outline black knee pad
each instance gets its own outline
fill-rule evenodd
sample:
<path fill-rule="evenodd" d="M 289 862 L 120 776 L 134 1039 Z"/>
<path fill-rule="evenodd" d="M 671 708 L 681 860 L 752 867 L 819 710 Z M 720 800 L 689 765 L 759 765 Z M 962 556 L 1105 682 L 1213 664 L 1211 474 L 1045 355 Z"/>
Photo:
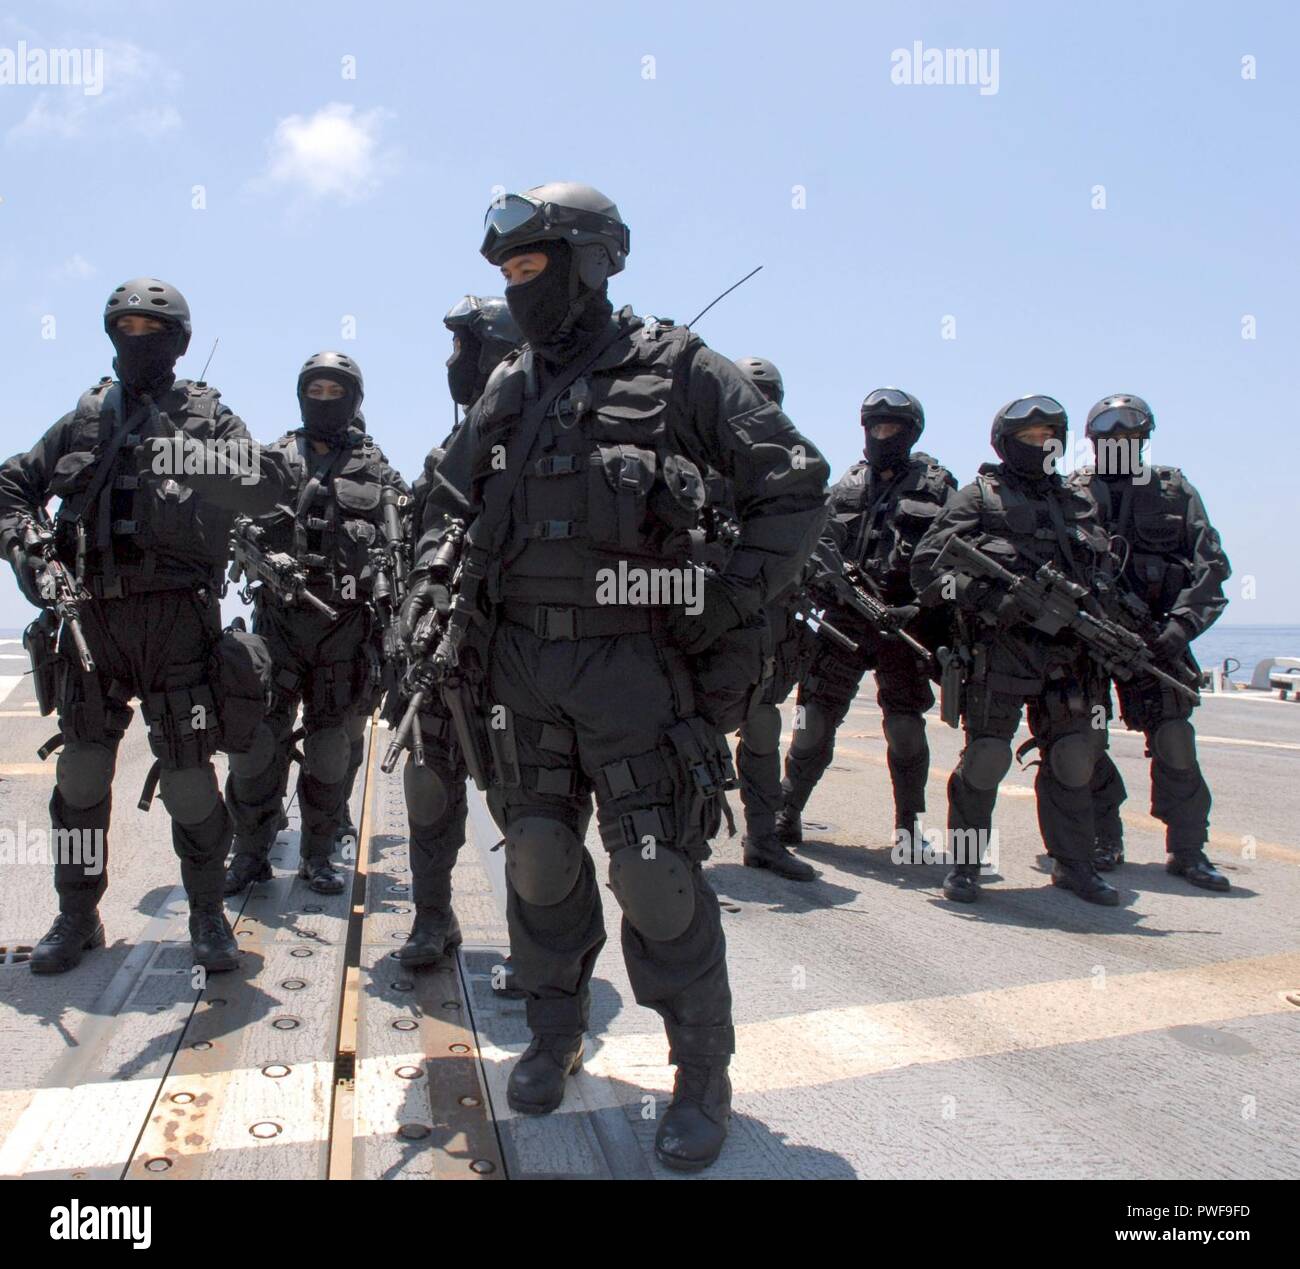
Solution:
<path fill-rule="evenodd" d="M 768 755 L 777 751 L 780 742 L 781 726 L 780 710 L 774 705 L 764 703 L 756 707 L 753 714 L 745 720 L 741 730 L 741 737 L 746 749 L 757 755 Z"/>
<path fill-rule="evenodd" d="M 882 727 L 889 750 L 900 760 L 907 761 L 918 757 L 925 751 L 926 745 L 925 723 L 919 714 L 899 713 L 885 716 L 882 723 Z"/>
<path fill-rule="evenodd" d="M 342 725 L 320 729 L 304 738 L 303 751 L 306 770 L 312 777 L 326 785 L 338 784 L 345 780 L 350 765 L 351 742 L 346 729 Z"/>
<path fill-rule="evenodd" d="M 625 847 L 611 854 L 609 872 L 610 886 L 630 924 L 647 939 L 654 942 L 664 942 L 677 938 L 689 928 L 695 911 L 695 889 L 689 860 L 678 852 L 660 845 Z"/>
<path fill-rule="evenodd" d="M 1051 746 L 1047 756 L 1051 772 L 1060 784 L 1071 789 L 1081 788 L 1090 784 L 1097 757 L 1097 746 L 1089 733 L 1070 733 L 1056 740 Z"/>
<path fill-rule="evenodd" d="M 810 755 L 819 751 L 832 733 L 836 724 L 830 709 L 824 702 L 813 700 L 803 706 L 803 725 L 794 729 L 791 744 L 791 753 L 800 756 Z"/>
<path fill-rule="evenodd" d="M 366 728 L 370 720 L 370 714 L 354 714 L 348 720 L 345 727 L 350 743 L 354 745 L 364 738 Z"/>
<path fill-rule="evenodd" d="M 1012 753 L 1009 741 L 994 737 L 981 737 L 971 742 L 963 752 L 959 768 L 964 781 L 974 789 L 985 791 L 995 790 L 1010 768 L 1012 761 Z"/>
<path fill-rule="evenodd" d="M 210 762 L 202 766 L 179 769 L 164 769 L 160 775 L 159 794 L 170 816 L 178 823 L 189 826 L 201 824 L 209 818 L 220 800 L 214 767 Z"/>
<path fill-rule="evenodd" d="M 577 884 L 581 866 L 582 842 L 570 827 L 556 819 L 542 816 L 525 816 L 513 820 L 505 830 L 507 876 L 519 897 L 530 904 L 543 907 L 555 906 L 567 898 Z"/>
<path fill-rule="evenodd" d="M 269 726 L 263 722 L 257 727 L 251 747 L 245 753 L 230 753 L 229 758 L 229 769 L 232 775 L 241 779 L 253 779 L 270 769 L 274 763 L 277 749 L 276 740 Z"/>
<path fill-rule="evenodd" d="M 413 826 L 432 826 L 445 816 L 451 802 L 451 795 L 443 777 L 436 769 L 426 765 L 416 765 L 409 756 L 403 771 L 403 782 L 406 806 L 409 820 Z"/>
<path fill-rule="evenodd" d="M 60 751 L 56 766 L 56 784 L 63 801 L 70 807 L 84 811 L 97 805 L 110 793 L 114 762 L 113 752 L 107 746 L 85 741 L 71 741 Z"/>

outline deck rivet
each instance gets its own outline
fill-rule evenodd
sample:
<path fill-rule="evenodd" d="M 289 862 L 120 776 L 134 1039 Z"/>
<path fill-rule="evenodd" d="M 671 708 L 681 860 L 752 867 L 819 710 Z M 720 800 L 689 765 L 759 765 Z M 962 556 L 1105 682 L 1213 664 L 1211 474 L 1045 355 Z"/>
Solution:
<path fill-rule="evenodd" d="M 261 1068 L 264 1075 L 270 1078 L 282 1078 L 290 1074 L 291 1068 L 285 1064 L 275 1063 L 271 1063 Z"/>
<path fill-rule="evenodd" d="M 400 1078 L 406 1080 L 413 1080 L 421 1078 L 423 1074 L 422 1068 L 415 1066 L 405 1065 L 396 1068 L 395 1074 Z"/>
<path fill-rule="evenodd" d="M 195 1099 L 193 1093 L 183 1091 L 172 1094 L 170 1099 L 173 1103 L 180 1104 L 191 1104 Z"/>
<path fill-rule="evenodd" d="M 476 1173 L 482 1175 L 492 1174 L 495 1170 L 495 1164 L 488 1160 L 479 1159 L 473 1161 L 470 1165 L 471 1170 Z"/>
<path fill-rule="evenodd" d="M 481 1101 L 477 1096 L 466 1095 L 458 1099 L 460 1105 L 469 1108 L 476 1108 L 481 1105 Z"/>
<path fill-rule="evenodd" d="M 281 1016 L 271 1020 L 271 1024 L 274 1028 L 282 1030 L 290 1030 L 295 1029 L 301 1024 L 298 1018 L 290 1016 Z"/>
<path fill-rule="evenodd" d="M 250 1126 L 249 1131 L 251 1135 L 261 1139 L 266 1139 L 281 1134 L 282 1126 L 270 1121 L 261 1121 Z"/>
<path fill-rule="evenodd" d="M 466 1054 L 470 1052 L 469 1046 L 462 1043 L 457 1043 L 449 1046 L 449 1051 L 453 1053 L 462 1054 Z"/>
<path fill-rule="evenodd" d="M 144 1165 L 146 1170 L 153 1172 L 162 1172 L 168 1170 L 172 1167 L 172 1160 L 161 1157 L 156 1157 L 148 1160 Z"/>
<path fill-rule="evenodd" d="M 413 984 L 410 980 L 400 979 L 393 981 L 392 986 L 393 990 L 405 992 L 413 989 Z"/>
<path fill-rule="evenodd" d="M 191 1046 L 193 1050 L 200 1051 L 205 1051 L 209 1050 L 213 1047 L 212 1042 L 206 1041 L 198 1041 Z"/>
<path fill-rule="evenodd" d="M 313 904 L 305 904 L 302 910 L 306 914 L 318 914 L 324 911 L 323 905 Z"/>
<path fill-rule="evenodd" d="M 1300 990 L 1297 991 L 1289 992 L 1284 997 L 1287 1002 L 1294 1006 L 1300 1007 Z"/>
<path fill-rule="evenodd" d="M 221 1007 L 227 1005 L 227 1000 L 223 998 L 217 998 L 215 997 L 206 999 L 206 1003 L 210 1006 L 215 1007 Z"/>
<path fill-rule="evenodd" d="M 407 1018 L 399 1018 L 392 1023 L 393 1028 L 402 1031 L 412 1031 L 417 1029 L 418 1024 L 415 1020 Z"/>
<path fill-rule="evenodd" d="M 297 958 L 304 958 L 311 957 L 313 953 L 312 949 L 301 947 L 297 947 L 290 950 L 290 955 Z"/>
<path fill-rule="evenodd" d="M 410 887 L 408 883 L 396 883 L 391 885 L 387 888 L 389 893 L 405 893 L 409 891 Z"/>
<path fill-rule="evenodd" d="M 450 1001 L 444 1001 L 442 1005 L 443 1008 L 449 1010 L 459 1010 L 461 1006 L 459 1001 L 452 1000 Z"/>
<path fill-rule="evenodd" d="M 294 978 L 281 981 L 280 986 L 287 990 L 298 990 L 302 989 L 307 985 L 305 980 Z"/>
<path fill-rule="evenodd" d="M 406 1139 L 413 1140 L 422 1139 L 430 1135 L 431 1130 L 429 1126 L 417 1123 L 407 1123 L 399 1126 L 398 1135 Z"/>

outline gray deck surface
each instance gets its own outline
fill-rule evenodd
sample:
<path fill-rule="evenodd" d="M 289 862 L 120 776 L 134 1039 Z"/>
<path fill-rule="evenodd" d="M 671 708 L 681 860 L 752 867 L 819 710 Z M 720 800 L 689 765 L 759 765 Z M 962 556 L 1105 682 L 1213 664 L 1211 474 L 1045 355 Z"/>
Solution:
<path fill-rule="evenodd" d="M 1028 773 L 1012 770 L 998 800 L 999 860 L 979 905 L 960 908 L 941 899 L 942 866 L 890 862 L 891 801 L 871 679 L 839 734 L 834 766 L 810 802 L 804 855 L 822 875 L 803 887 L 741 866 L 739 839 L 719 838 L 707 870 L 722 903 L 738 1028 L 733 1133 L 712 1177 L 1289 1177 L 1300 1173 L 1300 706 L 1259 698 L 1209 698 L 1197 717 L 1202 762 L 1216 799 L 1210 855 L 1234 882 L 1229 896 L 1207 895 L 1164 873 L 1162 829 L 1150 817 L 1141 738 L 1114 731 L 1111 748 L 1131 790 L 1125 809 L 1129 862 L 1114 875 L 1124 905 L 1098 910 L 1047 884 Z M 19 959 L 0 965 L 0 1176 L 515 1178 L 538 1176 L 679 1178 L 657 1166 L 650 1146 L 672 1082 L 660 1020 L 633 1002 L 619 952 L 617 906 L 604 890 L 611 935 L 597 966 L 587 1064 L 552 1117 L 514 1117 L 503 1095 L 511 1061 L 527 1042 L 522 1003 L 495 997 L 489 981 L 506 948 L 500 856 L 482 801 L 472 794 L 471 837 L 454 877 L 465 945 L 455 962 L 405 974 L 391 956 L 410 924 L 409 876 L 400 778 L 379 773 L 382 726 L 356 797 L 364 875 L 352 894 L 323 899 L 295 880 L 296 818 L 275 849 L 277 877 L 229 906 L 245 955 L 240 970 L 192 987 L 183 900 L 165 812 L 134 807 L 150 758 L 138 718 L 119 757 L 108 893 L 101 908 L 110 942 L 70 975 L 37 979 Z M 33 753 L 54 727 L 36 714 L 18 645 L 0 641 L 0 826 L 13 840 L 44 827 L 53 770 Z M 38 939 L 56 910 L 47 867 L 6 858 L 0 865 L 0 947 L 18 949 Z M 944 784 L 959 737 L 931 717 L 930 827 L 944 823 Z M 604 855 L 594 834 L 588 844 L 603 874 Z"/>

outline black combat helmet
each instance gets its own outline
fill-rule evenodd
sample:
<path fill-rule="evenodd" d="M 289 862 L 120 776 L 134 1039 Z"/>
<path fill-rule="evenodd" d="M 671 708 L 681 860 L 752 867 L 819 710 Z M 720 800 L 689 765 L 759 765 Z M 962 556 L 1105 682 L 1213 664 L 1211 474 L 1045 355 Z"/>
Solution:
<path fill-rule="evenodd" d="M 575 254 L 581 283 L 590 290 L 598 290 L 609 277 L 623 270 L 630 245 L 629 228 L 623 221 L 616 205 L 599 191 L 585 184 L 553 181 L 495 201 L 486 214 L 481 254 L 493 265 L 498 267 L 509 254 L 528 244 L 546 241 L 567 242 Z"/>
<path fill-rule="evenodd" d="M 910 424 L 918 437 L 924 429 L 924 412 L 920 401 L 910 393 L 894 387 L 883 387 L 871 391 L 863 400 L 860 412 L 860 420 L 864 428 L 877 421 L 898 421 Z"/>
<path fill-rule="evenodd" d="M 188 347 L 192 332 L 190 309 L 183 295 L 174 286 L 156 278 L 143 277 L 131 280 L 115 288 L 106 302 L 104 313 L 104 327 L 109 336 L 113 334 L 112 323 L 124 313 L 136 313 L 153 317 L 177 328 L 179 332 L 177 356 L 183 355 Z"/>
<path fill-rule="evenodd" d="M 1097 402 L 1089 411 L 1084 434 L 1093 441 L 1116 431 L 1136 434 L 1145 439 L 1154 431 L 1154 416 L 1148 404 L 1141 398 L 1132 394 L 1113 394 Z"/>
<path fill-rule="evenodd" d="M 503 298 L 466 295 L 444 316 L 444 325 L 454 334 L 468 332 L 485 345 L 497 345 L 498 359 L 521 344 L 523 337 Z"/>
<path fill-rule="evenodd" d="M 754 356 L 736 358 L 734 364 L 744 372 L 767 398 L 779 406 L 783 404 L 784 396 L 784 387 L 782 377 L 777 367 L 769 360 Z"/>
<path fill-rule="evenodd" d="M 326 350 L 309 357 L 299 372 L 298 387 L 300 396 L 309 379 L 320 377 L 333 379 L 352 392 L 355 397 L 355 404 L 359 406 L 364 396 L 364 383 L 361 370 L 357 362 L 348 355 Z"/>
<path fill-rule="evenodd" d="M 1058 440 L 1064 442 L 1068 428 L 1068 419 L 1065 409 L 1055 398 L 1042 394 L 1032 394 L 1013 400 L 1000 409 L 994 417 L 991 432 L 991 445 L 1004 460 L 1003 442 L 1029 424 L 1042 423 L 1051 427 Z"/>

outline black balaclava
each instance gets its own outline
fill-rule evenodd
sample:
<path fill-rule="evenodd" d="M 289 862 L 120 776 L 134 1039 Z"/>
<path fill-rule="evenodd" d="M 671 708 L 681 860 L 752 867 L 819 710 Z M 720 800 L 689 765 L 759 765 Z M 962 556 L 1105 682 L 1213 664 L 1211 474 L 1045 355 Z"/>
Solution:
<path fill-rule="evenodd" d="M 300 384 L 298 393 L 301 417 L 308 434 L 312 439 L 333 443 L 345 435 L 357 411 L 356 387 L 346 376 L 330 374 L 324 370 L 311 375 Z M 328 379 L 343 386 L 346 390 L 342 397 L 326 400 L 312 398 L 306 395 L 306 389 L 314 379 Z"/>
<path fill-rule="evenodd" d="M 469 407 L 480 393 L 482 345 L 477 336 L 466 330 L 459 330 L 454 337 L 452 354 L 446 362 L 449 391 L 454 401 L 464 407 Z"/>
<path fill-rule="evenodd" d="M 597 290 L 585 287 L 578 274 L 578 263 L 571 248 L 563 241 L 546 240 L 523 246 L 506 257 L 533 252 L 543 253 L 548 259 L 547 268 L 538 276 L 527 282 L 506 287 L 505 298 L 510 311 L 530 347 L 548 362 L 560 364 L 569 359 L 607 325 L 612 311 L 604 284 Z"/>
<path fill-rule="evenodd" d="M 175 363 L 179 359 L 182 334 L 178 328 L 169 323 L 163 331 L 131 336 L 120 332 L 118 323 L 114 323 L 110 331 L 110 338 L 116 352 L 112 367 L 128 393 L 134 396 L 147 395 L 156 398 L 170 389 L 175 380 Z"/>
<path fill-rule="evenodd" d="M 906 464 L 917 436 L 916 428 L 910 421 L 902 419 L 893 420 L 883 417 L 877 417 L 870 420 L 866 430 L 864 455 L 871 467 L 878 471 L 893 471 Z M 886 438 L 877 438 L 871 435 L 871 427 L 881 422 L 896 422 L 900 425 L 898 433 Z"/>
<path fill-rule="evenodd" d="M 1051 440 L 1043 446 L 1021 441 L 1015 433 L 1003 437 L 1001 444 L 1001 456 L 1008 467 L 1018 475 L 1030 480 L 1043 480 L 1055 473 L 1055 462 L 1047 463 L 1049 455 L 1059 459 L 1060 454 L 1059 445 L 1053 445 Z"/>

